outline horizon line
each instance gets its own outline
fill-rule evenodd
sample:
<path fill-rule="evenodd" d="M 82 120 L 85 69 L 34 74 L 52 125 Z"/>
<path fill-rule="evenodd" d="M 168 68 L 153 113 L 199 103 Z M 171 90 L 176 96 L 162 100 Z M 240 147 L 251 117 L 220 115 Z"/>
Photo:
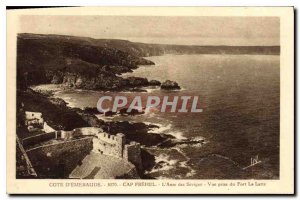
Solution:
<path fill-rule="evenodd" d="M 82 38 L 90 39 L 95 40 L 112 40 L 127 41 L 132 43 L 136 43 L 154 45 L 168 45 L 183 46 L 208 47 L 278 47 L 282 46 L 280 44 L 276 45 L 222 45 L 224 44 L 216 45 L 204 45 L 198 44 L 194 45 L 186 44 L 181 44 L 163 43 L 154 43 L 140 42 L 136 42 L 128 39 L 118 38 L 98 38 L 87 36 L 70 35 L 62 34 L 58 34 L 48 33 L 50 34 L 42 33 L 35 33 L 25 32 L 16 33 L 18 37 L 21 34 L 28 34 L 46 36 L 56 36 Z M 146 38 L 145 36 L 144 38 Z"/>

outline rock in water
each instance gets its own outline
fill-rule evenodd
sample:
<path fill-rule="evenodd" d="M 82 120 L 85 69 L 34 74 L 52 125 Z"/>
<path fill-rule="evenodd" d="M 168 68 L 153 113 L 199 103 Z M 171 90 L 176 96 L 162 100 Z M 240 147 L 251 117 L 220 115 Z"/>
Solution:
<path fill-rule="evenodd" d="M 149 83 L 150 86 L 160 86 L 161 84 L 159 81 L 155 80 L 150 80 Z"/>
<path fill-rule="evenodd" d="M 177 82 L 169 80 L 167 80 L 161 84 L 161 89 L 169 90 L 180 89 L 180 87 Z"/>
<path fill-rule="evenodd" d="M 132 109 L 129 113 L 128 110 L 127 112 L 128 108 L 124 108 L 120 109 L 119 113 L 122 115 L 132 115 L 132 116 L 136 115 L 140 115 L 146 113 L 144 111 L 140 112 L 140 111 L 136 109 Z"/>
<path fill-rule="evenodd" d="M 147 79 L 148 78 L 134 77 L 129 77 L 126 79 L 128 82 L 128 86 L 147 86 L 149 83 Z"/>

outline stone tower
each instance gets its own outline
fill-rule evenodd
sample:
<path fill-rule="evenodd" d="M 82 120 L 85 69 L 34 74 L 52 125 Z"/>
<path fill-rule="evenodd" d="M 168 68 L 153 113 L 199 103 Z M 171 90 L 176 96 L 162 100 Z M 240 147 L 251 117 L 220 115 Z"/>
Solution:
<path fill-rule="evenodd" d="M 125 135 L 122 133 L 117 133 L 115 138 L 116 140 L 116 146 L 117 156 L 121 158 L 123 157 L 123 151 L 125 143 Z"/>

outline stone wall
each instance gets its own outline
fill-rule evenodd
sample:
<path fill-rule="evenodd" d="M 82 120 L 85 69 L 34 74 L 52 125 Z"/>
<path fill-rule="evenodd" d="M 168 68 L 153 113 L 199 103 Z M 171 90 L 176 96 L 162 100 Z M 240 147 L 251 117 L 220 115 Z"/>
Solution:
<path fill-rule="evenodd" d="M 73 139 L 71 138 L 76 138 L 76 135 L 74 135 L 74 131 L 72 130 L 73 131 L 68 131 L 60 130 L 62 131 L 57 131 L 60 133 L 61 137 L 61 139 L 68 140 Z"/>
<path fill-rule="evenodd" d="M 55 131 L 56 130 L 51 127 L 45 122 L 44 121 L 43 129 L 46 133 L 55 132 Z"/>
<path fill-rule="evenodd" d="M 125 143 L 125 138 L 124 134 L 119 133 L 116 135 L 111 135 L 107 133 L 101 132 L 103 133 L 98 133 L 93 139 L 93 151 L 99 153 L 101 153 L 107 155 L 113 156 L 118 158 L 122 158 L 123 156 L 123 150 Z"/>
<path fill-rule="evenodd" d="M 138 143 L 133 141 L 129 143 L 131 144 L 126 144 L 124 147 L 124 156 L 123 154 L 124 159 L 125 159 L 133 164 L 140 170 L 142 169 L 141 152 L 141 150 L 140 143 Z"/>
<path fill-rule="evenodd" d="M 63 130 L 59 131 L 61 134 L 61 139 L 65 139 L 65 140 L 74 138 L 78 138 L 84 136 L 96 136 L 98 134 L 103 132 L 104 131 L 100 128 L 94 127 L 84 127 L 82 128 L 77 128 L 70 131 L 65 131 Z"/>
<path fill-rule="evenodd" d="M 98 133 L 102 133 L 103 131 L 103 129 L 96 127 L 84 127 L 82 128 L 77 128 L 72 131 L 74 131 L 74 135 L 90 136 L 94 136 L 98 134 Z"/>
<path fill-rule="evenodd" d="M 92 149 L 92 137 L 86 137 L 81 139 L 66 141 L 62 141 L 57 143 L 46 145 L 31 149 L 26 152 L 31 161 L 33 166 L 37 173 L 40 178 L 67 178 L 73 169 L 78 165 L 80 165 L 82 160 L 89 154 Z"/>
<path fill-rule="evenodd" d="M 29 147 L 30 146 L 36 145 L 43 142 L 54 139 L 57 137 L 57 132 L 52 132 L 48 133 L 43 133 L 41 134 L 28 137 L 25 138 L 21 140 L 22 144 L 23 145 L 25 149 Z"/>
<path fill-rule="evenodd" d="M 37 135 L 23 139 L 23 145 L 32 148 L 28 148 L 27 152 L 39 176 L 47 178 L 62 178 L 67 177 L 76 166 L 92 151 L 98 154 L 101 154 L 112 157 L 124 162 L 132 163 L 138 171 L 142 171 L 141 153 L 140 144 L 135 142 L 130 142 L 130 144 L 125 144 L 126 140 L 124 134 L 120 133 L 113 135 L 103 132 L 102 128 L 90 127 L 86 127 L 82 128 L 78 128 L 71 131 L 59 131 Z M 52 142 L 52 144 L 48 144 L 37 147 L 32 146 L 52 139 L 59 139 Z"/>

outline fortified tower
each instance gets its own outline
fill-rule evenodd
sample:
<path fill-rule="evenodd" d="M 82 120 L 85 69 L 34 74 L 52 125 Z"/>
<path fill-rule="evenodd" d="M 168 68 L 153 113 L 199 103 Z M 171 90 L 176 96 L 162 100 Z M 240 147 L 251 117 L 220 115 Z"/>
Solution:
<path fill-rule="evenodd" d="M 124 159 L 125 159 L 132 163 L 133 164 L 140 170 L 142 169 L 141 152 L 141 150 L 140 143 L 139 143 L 132 141 L 131 140 L 130 144 L 126 144 L 124 147 L 124 151 L 123 155 Z"/>
<path fill-rule="evenodd" d="M 123 151 L 125 143 L 125 135 L 122 133 L 117 133 L 115 137 L 116 141 L 116 152 L 118 157 L 122 158 L 123 156 Z"/>

